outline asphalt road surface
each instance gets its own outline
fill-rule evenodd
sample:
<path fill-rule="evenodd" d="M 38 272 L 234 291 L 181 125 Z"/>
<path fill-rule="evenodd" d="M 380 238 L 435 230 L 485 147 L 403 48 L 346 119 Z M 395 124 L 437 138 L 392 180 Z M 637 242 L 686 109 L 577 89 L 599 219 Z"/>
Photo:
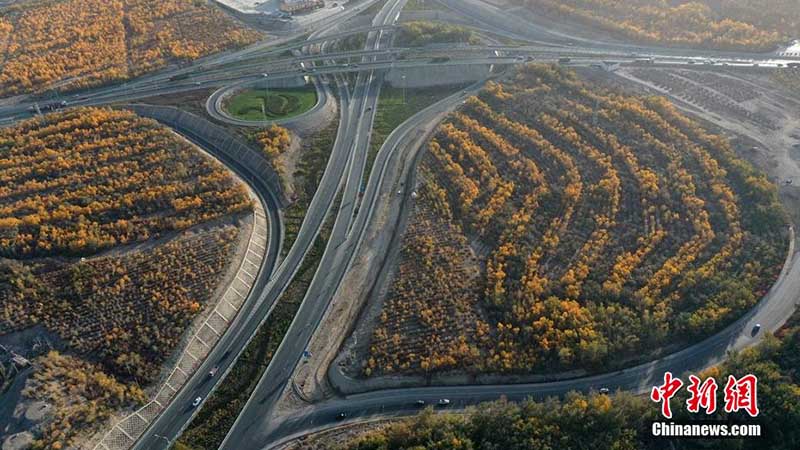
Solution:
<path fill-rule="evenodd" d="M 382 80 L 382 75 L 363 71 L 358 77 L 352 92 L 352 103 L 355 120 L 350 134 L 343 137 L 346 141 L 352 143 L 350 160 L 341 202 L 327 246 L 314 277 L 297 314 L 284 340 L 274 356 L 250 398 L 226 437 L 221 449 L 241 449 L 259 445 L 256 439 L 259 435 L 252 427 L 258 427 L 279 400 L 295 366 L 299 363 L 303 353 L 348 267 L 361 233 L 352 239 L 353 222 L 358 205 L 371 200 L 375 189 L 363 195 L 359 203 L 359 194 L 370 145 L 370 136 Z M 376 18 L 374 24 L 385 24 L 395 20 L 406 0 L 389 0 Z M 377 49 L 386 44 L 387 38 L 382 30 L 369 34 L 366 44 L 366 49 Z"/>
<path fill-rule="evenodd" d="M 329 75 L 340 80 L 343 73 L 359 73 L 354 87 L 339 85 L 341 116 L 337 137 L 325 171 L 296 240 L 285 259 L 275 268 L 279 245 L 271 241 L 281 234 L 277 208 L 270 204 L 270 193 L 255 185 L 270 214 L 270 255 L 252 292 L 238 316 L 195 374 L 137 443 L 135 449 L 156 449 L 175 439 L 198 409 L 191 407 L 192 399 L 209 395 L 266 318 L 304 260 L 334 204 L 336 196 L 342 189 L 342 199 L 322 263 L 290 330 L 227 439 L 224 448 L 237 449 L 266 448 L 289 437 L 336 424 L 336 416 L 345 411 L 350 420 L 415 412 L 417 399 L 432 403 L 447 397 L 454 408 L 503 396 L 513 399 L 559 395 L 571 390 L 624 389 L 639 392 L 650 388 L 666 369 L 675 372 L 694 370 L 721 361 L 728 351 L 742 348 L 755 342 L 763 333 L 777 329 L 795 308 L 800 290 L 800 256 L 793 251 L 783 274 L 766 298 L 746 316 L 713 337 L 663 359 L 621 371 L 591 377 L 547 383 L 495 386 L 439 387 L 387 390 L 339 398 L 310 406 L 278 423 L 265 423 L 342 278 L 360 242 L 383 183 L 386 160 L 420 124 L 458 104 L 458 97 L 447 99 L 407 121 L 388 141 L 379 154 L 363 195 L 359 197 L 369 146 L 369 139 L 384 69 L 403 67 L 422 67 L 433 63 L 424 59 L 426 50 L 415 52 L 419 59 L 395 60 L 388 48 L 390 33 L 405 0 L 389 0 L 377 15 L 372 27 L 344 32 L 314 33 L 308 41 L 298 41 L 298 35 L 259 43 L 245 49 L 205 58 L 188 67 L 165 71 L 115 86 L 94 89 L 66 98 L 72 106 L 99 105 L 256 80 L 275 62 L 263 63 L 263 58 L 355 33 L 369 31 L 366 48 L 347 57 L 362 58 L 358 66 L 326 65 L 316 68 L 313 76 Z M 793 61 L 769 54 L 725 53 L 635 46 L 576 39 L 531 25 L 529 36 L 519 36 L 517 19 L 506 16 L 477 0 L 463 0 L 458 9 L 506 35 L 553 42 L 548 45 L 474 48 L 475 57 L 455 57 L 436 64 L 454 67 L 475 64 L 522 64 L 529 56 L 538 61 L 555 61 L 567 55 L 575 65 L 594 65 L 610 58 L 623 62 L 633 62 L 642 55 L 656 58 L 655 63 L 681 65 L 701 62 L 747 66 Z M 31 115 L 33 100 L 0 107 L 0 123 L 9 123 Z M 319 25 L 320 31 L 344 22 L 360 11 L 352 8 Z M 309 75 L 296 67 L 269 74 L 269 79 L 286 78 Z M 313 58 L 306 55 L 278 61 L 290 68 Z M 750 331 L 755 323 L 762 324 L 762 333 L 751 338 Z M 490 56 L 494 50 L 513 52 L 512 56 Z M 213 379 L 206 375 L 216 365 L 220 370 Z M 240 173 L 247 168 L 230 163 Z"/>

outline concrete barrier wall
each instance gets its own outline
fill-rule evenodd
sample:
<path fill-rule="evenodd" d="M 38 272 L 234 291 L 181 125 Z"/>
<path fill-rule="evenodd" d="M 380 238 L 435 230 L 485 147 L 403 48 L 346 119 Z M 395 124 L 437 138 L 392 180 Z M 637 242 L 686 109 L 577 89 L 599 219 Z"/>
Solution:
<path fill-rule="evenodd" d="M 489 75 L 490 65 L 456 66 L 448 66 L 431 64 L 430 66 L 398 69 L 392 69 L 388 74 L 386 79 L 392 87 L 400 87 L 414 88 L 459 84 L 478 81 L 484 79 Z"/>
<path fill-rule="evenodd" d="M 224 129 L 200 117 L 173 107 L 135 104 L 127 107 L 142 116 L 154 119 L 172 128 L 191 139 L 203 143 L 205 147 L 214 152 L 214 156 L 236 170 L 238 174 L 257 190 L 263 185 L 274 195 L 279 207 L 286 207 L 289 203 L 283 190 L 280 177 L 261 153 L 245 144 L 232 136 Z M 268 195 L 264 191 L 259 194 Z"/>

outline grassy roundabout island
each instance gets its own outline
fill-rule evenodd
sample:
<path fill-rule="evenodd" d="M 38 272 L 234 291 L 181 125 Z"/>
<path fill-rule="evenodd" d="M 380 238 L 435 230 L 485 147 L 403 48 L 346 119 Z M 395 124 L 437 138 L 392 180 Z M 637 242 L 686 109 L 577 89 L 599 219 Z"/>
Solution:
<path fill-rule="evenodd" d="M 313 108 L 317 102 L 317 92 L 311 84 L 300 88 L 264 89 L 249 88 L 240 91 L 231 96 L 224 104 L 225 111 L 236 119 L 253 121 L 268 120 L 279 120 L 297 116 Z"/>

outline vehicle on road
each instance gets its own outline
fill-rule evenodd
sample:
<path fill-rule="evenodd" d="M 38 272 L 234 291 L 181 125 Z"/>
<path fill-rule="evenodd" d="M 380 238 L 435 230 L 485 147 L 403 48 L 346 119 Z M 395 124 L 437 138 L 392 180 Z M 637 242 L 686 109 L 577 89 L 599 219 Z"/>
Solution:
<path fill-rule="evenodd" d="M 450 400 L 445 398 L 438 400 L 438 405 L 441 406 L 447 406 L 450 404 Z"/>
<path fill-rule="evenodd" d="M 339 412 L 341 413 L 337 414 L 336 419 L 341 421 L 347 418 L 347 413 L 343 412 Z"/>
<path fill-rule="evenodd" d="M 190 76 L 190 74 L 186 73 L 183 73 L 175 75 L 169 77 L 169 81 L 178 81 L 188 79 Z"/>
<path fill-rule="evenodd" d="M 192 407 L 196 407 L 199 406 L 202 401 L 202 397 L 197 397 L 192 403 Z"/>
<path fill-rule="evenodd" d="M 416 406 L 419 407 L 424 407 L 426 404 L 427 403 L 423 400 L 417 400 L 415 403 Z"/>
<path fill-rule="evenodd" d="M 599 389 L 599 393 L 603 395 L 608 395 L 610 391 L 609 390 L 608 388 L 604 387 Z"/>
<path fill-rule="evenodd" d="M 217 365 L 210 370 L 208 374 L 209 378 L 213 378 L 217 373 L 219 369 L 219 368 Z"/>
<path fill-rule="evenodd" d="M 756 336 L 759 332 L 761 328 L 761 324 L 758 324 L 758 323 L 754 325 L 751 332 L 751 336 Z"/>
<path fill-rule="evenodd" d="M 50 103 L 44 105 L 39 108 L 42 111 L 55 111 L 64 108 L 68 106 L 68 102 L 62 100 L 62 101 Z M 32 107 L 28 109 L 33 112 L 36 112 L 36 107 Z"/>

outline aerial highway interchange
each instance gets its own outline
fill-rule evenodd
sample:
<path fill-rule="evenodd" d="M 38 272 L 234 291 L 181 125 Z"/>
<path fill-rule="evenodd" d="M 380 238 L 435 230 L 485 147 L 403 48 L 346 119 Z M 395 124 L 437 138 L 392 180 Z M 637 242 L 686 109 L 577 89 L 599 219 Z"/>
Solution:
<path fill-rule="evenodd" d="M 779 280 L 755 309 L 716 335 L 662 359 L 620 371 L 567 380 L 529 384 L 393 389 L 338 397 L 307 406 L 275 423 L 273 413 L 314 333 L 325 332 L 317 327 L 360 247 L 370 243 L 363 241 L 381 193 L 397 191 L 400 168 L 389 163 L 408 146 L 418 146 L 420 129 L 430 134 L 434 125 L 481 87 L 481 82 L 445 98 L 412 116 L 392 133 L 380 149 L 370 174 L 366 172 L 372 127 L 385 75 L 391 69 L 464 65 L 509 66 L 537 61 L 579 66 L 637 64 L 673 66 L 706 65 L 753 67 L 783 67 L 800 61 L 773 55 L 672 49 L 585 41 L 531 27 L 531 35 L 521 36 L 513 26 L 503 32 L 529 44 L 493 46 L 467 45 L 457 47 L 446 60 L 431 60 L 442 53 L 440 48 L 393 48 L 390 43 L 406 0 L 387 0 L 368 26 L 349 29 L 343 23 L 374 2 L 368 1 L 357 10 L 351 7 L 313 27 L 313 33 L 301 32 L 240 50 L 202 59 L 189 66 L 147 76 L 118 85 L 92 89 L 62 98 L 70 106 L 134 104 L 143 98 L 207 88 L 221 93 L 232 86 L 299 77 L 314 78 L 322 100 L 335 96 L 339 103 L 339 127 L 329 160 L 296 239 L 284 258 L 279 257 L 284 233 L 278 198 L 245 164 L 222 160 L 252 186 L 266 206 L 270 223 L 269 250 L 256 283 L 241 311 L 199 368 L 134 445 L 137 450 L 164 448 L 177 439 L 203 405 L 191 406 L 194 398 L 206 399 L 220 383 L 291 282 L 326 222 L 333 225 L 318 269 L 290 329 L 222 445 L 223 449 L 267 449 L 306 434 L 349 422 L 415 413 L 419 399 L 431 405 L 441 398 L 450 398 L 453 409 L 503 397 L 516 400 L 607 388 L 644 392 L 667 370 L 675 372 L 706 367 L 722 360 L 729 351 L 745 348 L 758 340 L 747 333 L 757 322 L 769 331 L 779 328 L 795 308 L 800 287 L 800 271 L 793 241 Z M 0 106 L 0 123 L 9 124 L 34 114 L 45 102 L 40 100 Z M 365 48 L 354 52 L 327 52 L 327 44 L 349 35 L 367 33 Z M 503 17 L 486 16 L 478 0 L 465 1 L 459 12 L 481 18 L 487 28 L 501 26 Z M 220 102 L 214 93 L 206 104 L 212 117 L 220 118 Z M 178 127 L 178 131 L 214 153 L 213 145 Z M 342 74 L 355 74 L 355 83 L 347 85 Z M 220 371 L 213 377 L 207 377 L 211 369 Z"/>

